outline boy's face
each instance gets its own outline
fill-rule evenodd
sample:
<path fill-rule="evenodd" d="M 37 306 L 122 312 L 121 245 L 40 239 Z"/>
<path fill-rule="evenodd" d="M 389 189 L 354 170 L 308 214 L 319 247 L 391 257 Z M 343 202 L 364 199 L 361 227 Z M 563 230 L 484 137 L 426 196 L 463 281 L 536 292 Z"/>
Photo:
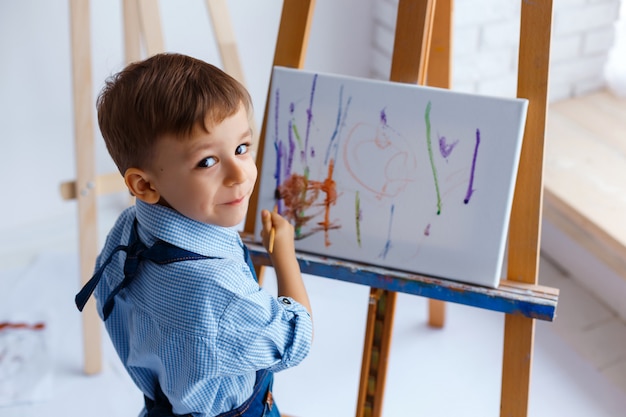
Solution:
<path fill-rule="evenodd" d="M 160 203 L 176 210 L 187 217 L 203 223 L 227 227 L 235 226 L 242 222 L 247 212 L 249 201 L 257 176 L 257 170 L 252 153 L 252 135 L 246 110 L 242 105 L 237 113 L 218 124 L 208 125 L 209 133 L 205 132 L 200 126 L 195 127 L 190 138 L 182 140 L 167 135 L 159 140 L 155 149 L 155 158 L 147 172 L 150 177 L 150 183 L 159 193 L 161 198 Z"/>

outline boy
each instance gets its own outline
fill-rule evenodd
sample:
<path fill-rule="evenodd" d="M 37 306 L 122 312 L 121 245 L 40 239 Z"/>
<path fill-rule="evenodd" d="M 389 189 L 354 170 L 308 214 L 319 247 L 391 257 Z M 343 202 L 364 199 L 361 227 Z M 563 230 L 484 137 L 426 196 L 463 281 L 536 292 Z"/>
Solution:
<path fill-rule="evenodd" d="M 251 151 L 251 99 L 243 86 L 217 68 L 193 58 L 177 54 L 161 54 L 131 65 L 107 81 L 97 103 L 99 125 L 108 149 L 137 203 L 120 214 L 96 263 L 96 273 L 75 299 L 80 310 L 94 290 L 97 308 L 124 366 L 146 399 L 142 416 L 280 416 L 271 396 L 272 374 L 300 363 L 308 353 L 312 337 L 311 309 L 296 258 L 291 224 L 276 213 L 262 210 L 262 242 L 267 249 L 271 228 L 275 229 L 274 248 L 270 256 L 276 272 L 279 297 L 275 298 L 259 287 L 245 247 L 234 227 L 244 219 L 258 172 Z"/>

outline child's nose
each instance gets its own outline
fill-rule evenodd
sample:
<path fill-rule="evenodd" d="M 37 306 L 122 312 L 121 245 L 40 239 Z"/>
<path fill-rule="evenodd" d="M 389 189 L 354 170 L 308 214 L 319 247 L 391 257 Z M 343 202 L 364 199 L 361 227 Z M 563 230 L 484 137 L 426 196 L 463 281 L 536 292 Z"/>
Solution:
<path fill-rule="evenodd" d="M 246 173 L 244 165 L 240 162 L 234 159 L 228 161 L 225 163 L 226 167 L 225 184 L 228 186 L 239 184 L 246 180 Z"/>

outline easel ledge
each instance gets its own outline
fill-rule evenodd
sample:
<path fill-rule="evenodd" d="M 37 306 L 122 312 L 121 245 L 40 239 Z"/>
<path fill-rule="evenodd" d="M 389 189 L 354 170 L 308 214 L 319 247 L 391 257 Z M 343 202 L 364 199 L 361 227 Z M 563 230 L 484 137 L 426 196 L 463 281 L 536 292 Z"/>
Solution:
<path fill-rule="evenodd" d="M 364 285 L 375 288 L 414 295 L 471 306 L 503 313 L 547 321 L 554 321 L 559 294 L 559 289 L 503 279 L 497 289 L 490 288 L 416 274 L 358 263 L 345 261 L 298 252 L 297 257 L 302 273 Z M 248 247 L 250 254 L 255 265 L 271 266 L 269 255 L 261 245 L 253 241 L 250 236 L 243 234 L 242 238 Z"/>

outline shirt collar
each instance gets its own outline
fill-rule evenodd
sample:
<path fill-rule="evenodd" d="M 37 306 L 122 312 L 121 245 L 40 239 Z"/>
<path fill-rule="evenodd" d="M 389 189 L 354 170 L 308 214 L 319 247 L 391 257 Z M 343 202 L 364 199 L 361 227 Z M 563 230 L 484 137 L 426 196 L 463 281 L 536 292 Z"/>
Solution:
<path fill-rule="evenodd" d="M 196 253 L 207 256 L 226 258 L 239 258 L 243 256 L 243 245 L 239 233 L 233 228 L 229 228 L 202 223 L 189 218 L 170 208 L 155 204 L 149 204 L 137 199 L 136 204 L 136 214 L 139 224 L 139 233 L 142 240 L 149 246 L 159 239 Z"/>

